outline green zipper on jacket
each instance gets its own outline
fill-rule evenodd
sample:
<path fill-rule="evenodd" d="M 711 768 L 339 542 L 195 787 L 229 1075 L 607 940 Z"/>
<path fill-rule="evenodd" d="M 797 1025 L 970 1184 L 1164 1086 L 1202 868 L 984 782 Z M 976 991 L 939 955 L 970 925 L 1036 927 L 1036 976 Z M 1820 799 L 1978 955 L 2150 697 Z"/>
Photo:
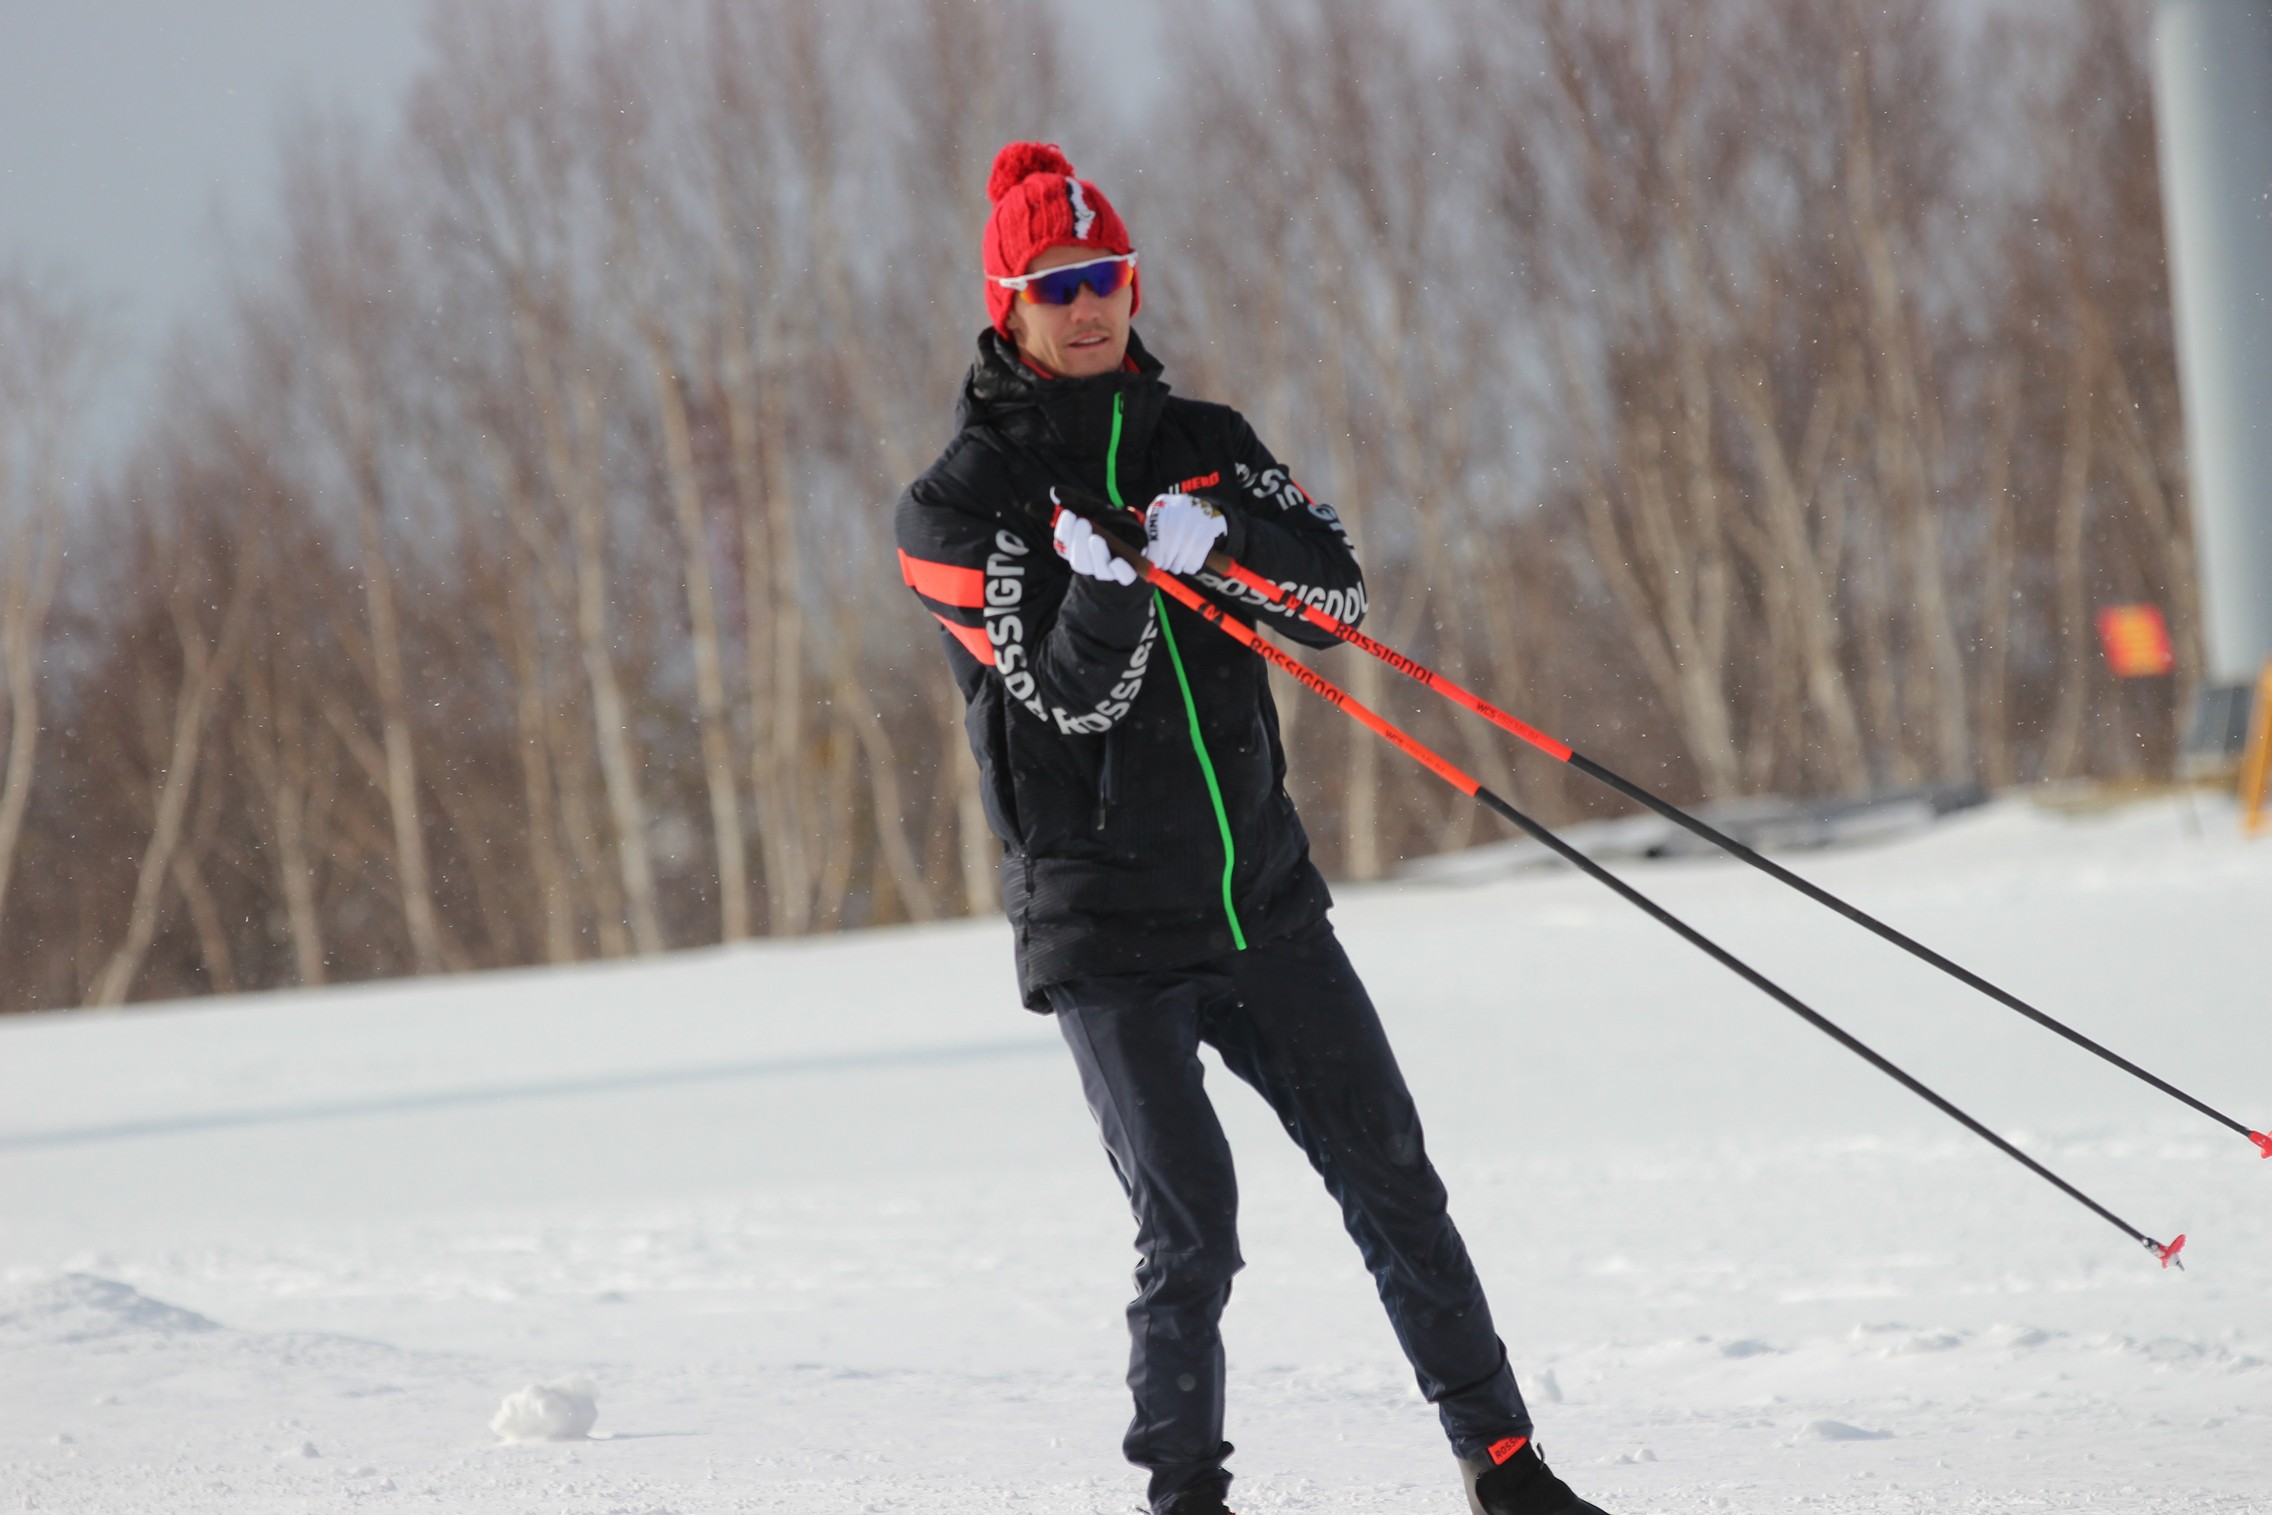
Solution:
<path fill-rule="evenodd" d="M 1155 588 L 1155 613 L 1178 683 L 1189 726 L 1189 733 L 1217 820 L 1225 858 L 1221 884 L 1223 906 L 1236 950 L 1243 951 L 1248 947 L 1235 908 L 1233 896 L 1235 853 L 1232 831 L 1211 758 L 1203 738 L 1195 701 L 1169 620 L 1165 597 Z M 1115 394 L 1109 441 L 1106 476 L 1107 492 L 1115 508 L 1127 510 L 1117 483 L 1117 463 L 1123 423 L 1124 394 Z"/>

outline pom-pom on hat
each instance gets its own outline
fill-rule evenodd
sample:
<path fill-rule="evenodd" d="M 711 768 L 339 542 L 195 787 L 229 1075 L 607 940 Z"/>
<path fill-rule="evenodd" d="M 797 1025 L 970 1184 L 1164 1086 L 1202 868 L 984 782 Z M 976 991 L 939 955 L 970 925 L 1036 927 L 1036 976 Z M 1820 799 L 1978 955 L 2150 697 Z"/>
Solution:
<path fill-rule="evenodd" d="M 987 187 L 992 210 L 983 235 L 982 252 L 988 308 L 995 329 L 1007 338 L 1009 312 L 1016 293 L 991 280 L 1025 274 L 1036 255 L 1063 245 L 1093 250 L 1098 257 L 1127 254 L 1133 250 L 1124 222 L 1095 184 L 1079 178 L 1061 149 L 1050 143 L 1014 142 L 1003 146 L 994 162 Z M 1132 314 L 1141 302 L 1140 271 L 1132 287 Z"/>

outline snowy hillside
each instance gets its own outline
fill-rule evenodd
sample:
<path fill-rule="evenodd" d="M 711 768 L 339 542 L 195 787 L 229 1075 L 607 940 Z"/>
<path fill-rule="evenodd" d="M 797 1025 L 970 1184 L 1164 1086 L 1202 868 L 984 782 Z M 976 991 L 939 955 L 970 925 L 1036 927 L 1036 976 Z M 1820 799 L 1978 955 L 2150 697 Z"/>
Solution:
<path fill-rule="evenodd" d="M 988 922 L 604 966 L 127 1013 L 0 1021 L 0 1511 L 931 1512 L 1126 1512 L 1141 1486 L 1118 1460 L 1130 1226 L 1051 1024 L 1016 1008 L 1003 926 Z M 2149 1232 L 2189 1232 L 2188 1273 L 2166 1272 L 2114 1231 L 1580 877 L 1348 891 L 1336 916 L 1396 1041 L 1554 1463 L 1614 1515 L 1737 1510 L 2260 1511 L 2272 1506 L 2272 1170 L 2244 1142 L 1731 863 L 1619 865 L 1647 888 Z M 2272 1121 L 2272 844 L 2233 840 L 2229 810 L 2190 832 L 2182 808 L 2159 803 L 2088 818 L 1999 804 L 1902 843 L 1794 858 L 1795 865 L 2244 1119 Z M 1465 1501 L 1332 1208 L 1256 1098 L 1217 1071 L 1213 1080 L 1243 1166 L 1247 1267 L 1227 1317 L 1241 1514 L 1458 1515 Z M 581 1375 L 597 1390 L 595 1440 L 506 1443 L 489 1426 L 507 1394 Z"/>

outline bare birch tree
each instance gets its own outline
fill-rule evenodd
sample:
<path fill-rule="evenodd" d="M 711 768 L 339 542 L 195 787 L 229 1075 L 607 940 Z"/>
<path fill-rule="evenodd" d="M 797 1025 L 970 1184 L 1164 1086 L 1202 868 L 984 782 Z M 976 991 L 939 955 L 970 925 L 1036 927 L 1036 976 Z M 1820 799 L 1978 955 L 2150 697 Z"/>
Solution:
<path fill-rule="evenodd" d="M 574 224 L 570 219 L 576 138 L 560 125 L 573 116 L 573 99 L 550 14 L 533 6 L 497 5 L 434 12 L 445 67 L 463 71 L 454 91 L 435 80 L 418 115 L 422 144 L 442 169 L 448 232 L 470 242 L 501 287 L 523 380 L 537 417 L 547 484 L 567 516 L 573 565 L 575 635 L 589 698 L 597 757 L 632 940 L 640 952 L 659 951 L 664 942 L 648 834 L 649 814 L 614 645 L 604 403 L 591 367 L 569 352 L 577 334 Z"/>
<path fill-rule="evenodd" d="M 94 337 L 89 317 L 46 296 L 21 274 L 0 269 L 0 737 L 0 924 L 4 924 L 9 886 L 34 780 L 41 724 L 40 679 L 48 616 L 60 581 L 67 541 L 66 486 L 76 457 L 78 424 L 94 355 Z"/>
<path fill-rule="evenodd" d="M 652 386 L 662 445 L 660 462 L 682 559 L 700 742 L 719 885 L 720 937 L 738 941 L 750 933 L 750 912 L 739 789 L 727 708 L 722 635 L 713 576 L 709 513 L 697 469 L 686 377 L 685 345 L 671 329 L 656 241 L 675 247 L 690 240 L 665 169 L 669 159 L 655 152 L 656 123 L 637 80 L 622 77 L 640 60 L 632 38 L 620 34 L 604 51 L 602 87 L 592 103 L 602 140 L 601 176 L 610 206 L 610 260 L 622 280 L 618 298 L 635 328 Z"/>
<path fill-rule="evenodd" d="M 409 701 L 388 520 L 390 502 L 380 406 L 389 379 L 379 370 L 388 318 L 385 293 L 400 274 L 385 267 L 391 248 L 390 218 L 354 144 L 310 134 L 286 162 L 286 198 L 292 220 L 292 263 L 315 341 L 311 384 L 339 452 L 353 515 L 372 681 L 384 761 L 380 781 L 392 822 L 397 890 L 417 972 L 436 973 L 445 967 L 443 935 L 433 896 L 416 747 L 408 713 Z"/>
<path fill-rule="evenodd" d="M 228 554 L 207 541 L 199 552 L 183 541 L 153 532 L 149 539 L 149 566 L 167 563 L 167 613 L 178 659 L 169 719 L 163 724 L 163 751 L 156 754 L 150 781 L 150 824 L 123 933 L 87 998 L 90 1007 L 111 1008 L 123 1004 L 156 934 L 201 769 L 212 711 L 241 651 L 253 600 L 254 578 L 245 554 L 233 570 L 219 561 Z M 208 625 L 207 605 L 219 604 L 217 624 Z"/>

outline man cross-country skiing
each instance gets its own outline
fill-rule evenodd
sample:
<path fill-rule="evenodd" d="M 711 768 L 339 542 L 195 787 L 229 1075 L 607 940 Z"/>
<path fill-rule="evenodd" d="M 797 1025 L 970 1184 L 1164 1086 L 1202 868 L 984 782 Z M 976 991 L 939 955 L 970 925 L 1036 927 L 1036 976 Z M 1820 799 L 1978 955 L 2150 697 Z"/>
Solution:
<path fill-rule="evenodd" d="M 902 574 L 943 628 L 942 642 L 964 696 L 988 820 L 1005 847 L 1002 876 L 1025 1003 L 1056 1016 L 1138 1227 L 1138 1295 L 1129 1308 L 1134 1416 L 1123 1451 L 1148 1472 L 1155 1515 L 1228 1515 L 1221 1314 L 1240 1263 L 1232 1157 L 1202 1085 L 1201 1042 L 1268 1101 L 1337 1199 L 1425 1395 L 1437 1407 L 1478 1515 L 1601 1515 L 1547 1470 L 1531 1443 L 1533 1428 L 1376 1013 L 1326 919 L 1330 900 L 1283 782 L 1284 760 L 1264 661 L 1142 584 L 1086 515 L 1054 503 L 1106 501 L 1161 569 L 1194 575 L 1220 606 L 1312 646 L 1331 639 L 1201 570 L 1216 549 L 1350 623 L 1366 608 L 1362 574 L 1334 511 L 1308 497 L 1233 409 L 1172 396 L 1129 324 L 1141 300 L 1135 250 L 1112 204 L 1051 145 L 1014 142 L 995 159 L 982 253 L 991 318 L 964 386 L 956 438 L 897 505 Z"/>

